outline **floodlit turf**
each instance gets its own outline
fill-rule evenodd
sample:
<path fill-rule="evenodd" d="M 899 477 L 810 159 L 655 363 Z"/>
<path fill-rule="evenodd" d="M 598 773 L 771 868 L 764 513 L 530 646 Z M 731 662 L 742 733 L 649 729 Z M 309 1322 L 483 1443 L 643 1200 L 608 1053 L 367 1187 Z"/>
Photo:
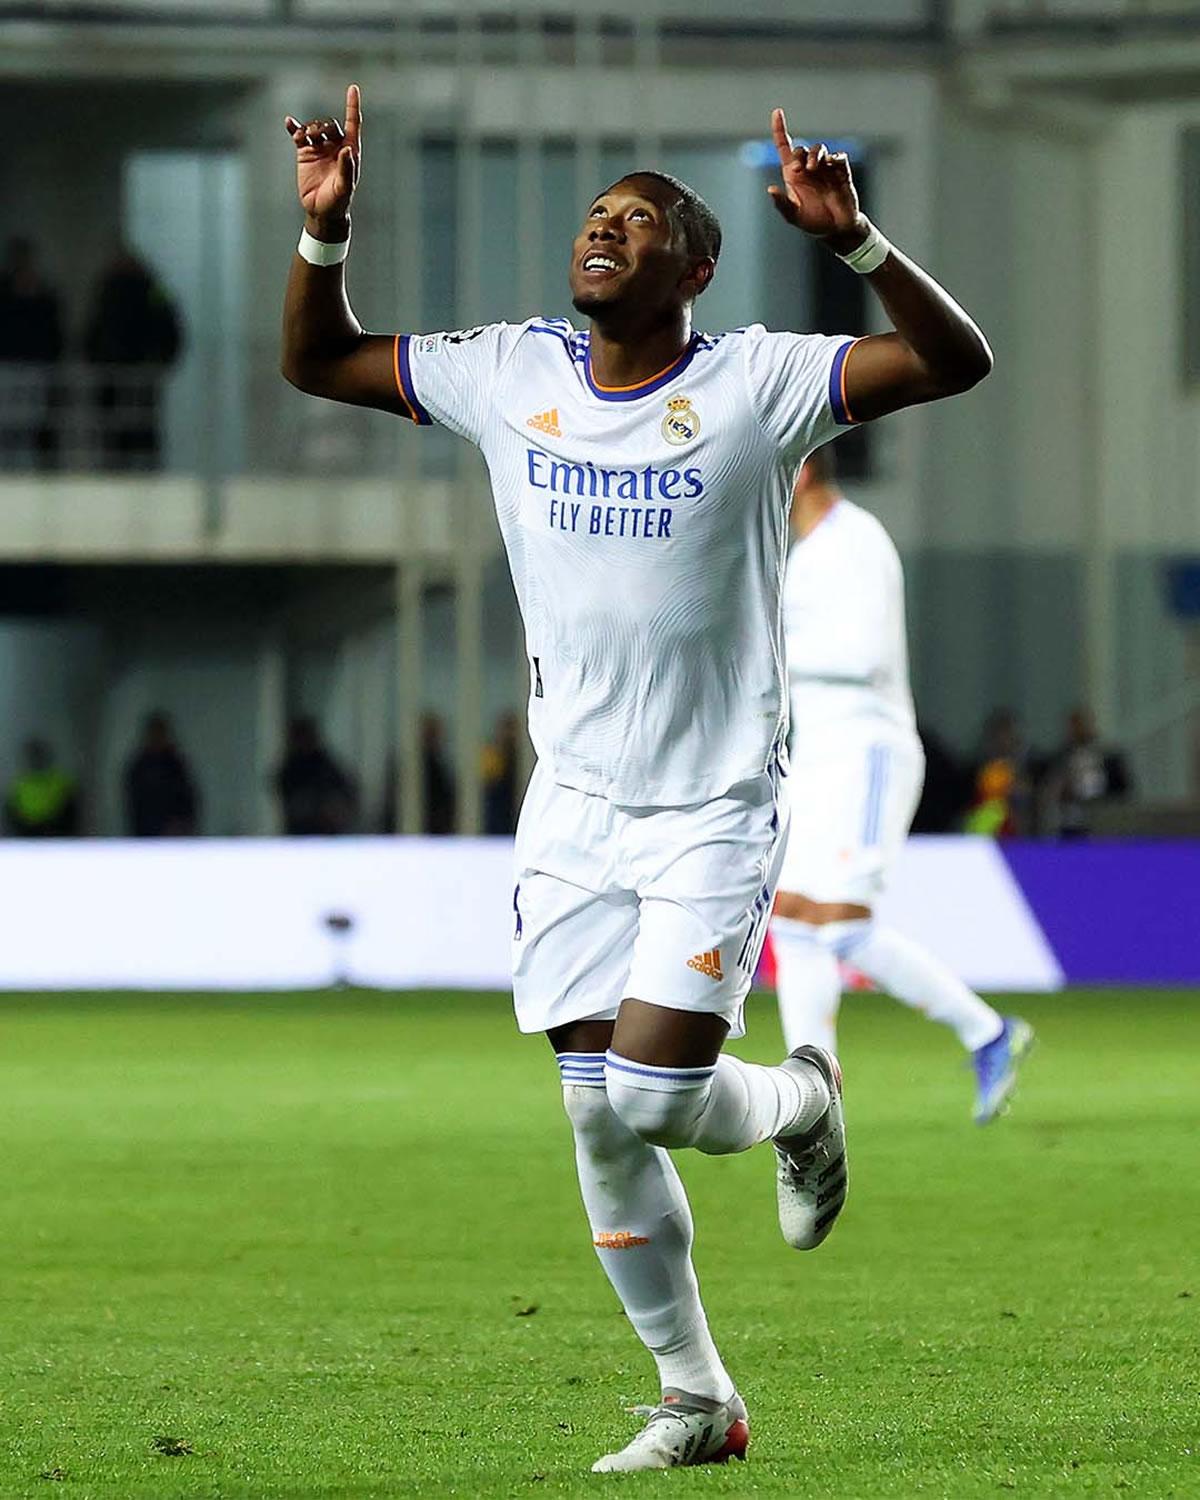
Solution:
<path fill-rule="evenodd" d="M 970 1082 L 951 1037 L 885 1001 L 852 997 L 843 1012 L 853 1186 L 843 1224 L 815 1255 L 791 1253 L 776 1235 L 769 1153 L 683 1162 L 697 1213 L 699 1267 L 717 1338 L 750 1406 L 753 1436 L 747 1465 L 646 1476 L 591 1477 L 590 1461 L 634 1431 L 622 1404 L 653 1396 L 652 1372 L 593 1260 L 576 1194 L 554 1067 L 544 1042 L 517 1038 L 502 998 L 349 994 L 275 998 L 15 997 L 0 1002 L 0 1495 L 215 1497 L 426 1496 L 724 1495 L 814 1497 L 1200 1495 L 1199 994 L 1080 994 L 1021 1002 L 1040 1037 L 1011 1117 L 982 1132 L 969 1123 Z M 774 1059 L 781 1049 L 768 1005 L 753 1008 L 746 1054 Z"/>

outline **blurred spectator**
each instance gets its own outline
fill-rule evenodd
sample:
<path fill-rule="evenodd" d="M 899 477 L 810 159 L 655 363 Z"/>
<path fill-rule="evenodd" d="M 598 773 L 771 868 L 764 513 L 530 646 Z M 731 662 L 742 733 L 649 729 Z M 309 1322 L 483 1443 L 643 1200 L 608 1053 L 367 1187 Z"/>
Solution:
<path fill-rule="evenodd" d="M 157 711 L 146 717 L 141 744 L 128 761 L 125 773 L 125 787 L 128 830 L 134 837 L 166 837 L 194 835 L 197 831 L 199 801 L 186 760 L 175 743 L 171 723 L 164 713 Z"/>
<path fill-rule="evenodd" d="M 959 760 L 943 738 L 926 724 L 920 721 L 918 731 L 926 757 L 926 771 L 920 800 L 911 828 L 913 833 L 943 833 L 959 831 L 964 812 L 971 800 L 973 787 L 971 773 Z"/>
<path fill-rule="evenodd" d="M 354 779 L 339 766 L 323 742 L 315 718 L 300 715 L 289 724 L 287 750 L 274 780 L 282 808 L 285 834 L 299 836 L 322 836 L 343 834 L 351 831 L 357 804 L 357 788 Z"/>
<path fill-rule="evenodd" d="M 963 822 L 964 832 L 1000 837 L 1027 835 L 1032 830 L 1032 775 L 1029 754 L 1024 744 L 1018 717 L 1010 708 L 1000 707 L 991 711 L 984 723 L 979 752 L 974 769 L 971 802 Z"/>
<path fill-rule="evenodd" d="M 159 403 L 163 376 L 179 355 L 182 340 L 179 318 L 172 303 L 149 269 L 128 250 L 120 251 L 100 281 L 84 341 L 87 360 L 101 369 L 96 394 L 101 432 L 102 465 L 109 470 L 146 470 L 158 468 L 160 457 Z"/>
<path fill-rule="evenodd" d="M 1017 828 L 1012 812 L 1012 800 L 1015 784 L 1012 766 L 1008 760 L 998 758 L 983 763 L 976 772 L 974 799 L 963 820 L 964 833 L 997 838 L 1015 836 Z"/>
<path fill-rule="evenodd" d="M 63 351 L 63 343 L 58 295 L 41 275 L 33 242 L 22 236 L 14 236 L 7 242 L 3 266 L 0 270 L 0 360 L 50 363 L 59 359 Z"/>
<path fill-rule="evenodd" d="M 424 771 L 425 816 L 424 825 L 426 834 L 453 834 L 456 824 L 456 784 L 444 751 L 444 727 L 441 719 L 437 714 L 426 713 L 421 720 L 421 736 Z"/>
<path fill-rule="evenodd" d="M 61 837 L 78 835 L 79 829 L 79 804 L 76 777 L 54 765 L 53 749 L 43 740 L 33 737 L 24 746 L 25 767 L 13 780 L 6 795 L 4 809 L 6 833 L 15 837 Z"/>
<path fill-rule="evenodd" d="M 509 710 L 498 718 L 491 743 L 485 746 L 481 759 L 481 773 L 483 784 L 483 832 L 489 835 L 510 835 L 515 831 L 518 799 L 519 718 Z"/>
<path fill-rule="evenodd" d="M 1039 791 L 1044 813 L 1046 831 L 1061 838 L 1086 837 L 1090 830 L 1090 811 L 1100 801 L 1125 799 L 1132 792 L 1132 781 L 1124 756 L 1116 749 L 1104 747 L 1099 740 L 1093 715 L 1089 709 L 1077 706 L 1068 716 L 1065 743 L 1049 758 Z"/>
<path fill-rule="evenodd" d="M 32 241 L 16 235 L 7 242 L 0 279 L 0 467 L 7 469 L 45 469 L 56 465 L 59 444 L 54 407 L 55 391 L 51 366 L 62 357 L 63 343 L 58 295 L 42 276 Z"/>

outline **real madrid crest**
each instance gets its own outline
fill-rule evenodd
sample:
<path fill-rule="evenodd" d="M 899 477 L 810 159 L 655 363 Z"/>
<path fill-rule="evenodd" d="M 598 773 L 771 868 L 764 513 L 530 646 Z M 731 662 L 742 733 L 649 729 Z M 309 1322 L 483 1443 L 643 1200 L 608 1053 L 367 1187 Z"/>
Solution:
<path fill-rule="evenodd" d="M 667 404 L 668 408 L 661 425 L 662 433 L 667 442 L 678 446 L 690 442 L 699 434 L 701 426 L 700 417 L 691 404 L 690 398 L 678 396 L 669 399 Z"/>

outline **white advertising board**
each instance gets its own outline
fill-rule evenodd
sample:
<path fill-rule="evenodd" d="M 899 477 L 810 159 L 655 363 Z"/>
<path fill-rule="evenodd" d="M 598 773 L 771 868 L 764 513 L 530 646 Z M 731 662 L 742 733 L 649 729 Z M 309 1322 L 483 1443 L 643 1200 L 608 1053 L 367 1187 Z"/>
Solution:
<path fill-rule="evenodd" d="M 997 844 L 988 838 L 940 837 L 912 838 L 905 844 L 889 889 L 880 905 L 879 916 L 933 951 L 973 987 L 979 990 L 1028 992 L 1059 989 L 1063 983 L 1062 969 Z"/>
<path fill-rule="evenodd" d="M 323 986 L 339 978 L 377 987 L 507 989 L 512 921 L 512 849 L 508 840 L 350 838 L 346 839 L 0 842 L 0 989 L 281 989 Z M 1062 983 L 1058 965 L 998 851 L 984 839 L 912 840 L 884 909 L 889 919 L 942 954 L 970 983 L 988 989 L 1051 989 Z"/>

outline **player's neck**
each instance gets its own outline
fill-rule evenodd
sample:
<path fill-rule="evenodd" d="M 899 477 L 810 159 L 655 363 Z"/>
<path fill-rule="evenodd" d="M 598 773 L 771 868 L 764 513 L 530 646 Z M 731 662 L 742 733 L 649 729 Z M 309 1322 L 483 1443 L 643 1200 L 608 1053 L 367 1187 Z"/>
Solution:
<path fill-rule="evenodd" d="M 589 356 L 592 379 L 601 386 L 618 388 L 632 386 L 648 380 L 665 370 L 684 354 L 691 337 L 690 309 L 679 309 L 678 314 L 655 326 L 623 326 L 608 322 L 592 321 L 589 342 Z"/>
<path fill-rule="evenodd" d="M 841 498 L 840 492 L 832 486 L 820 485 L 806 490 L 794 499 L 793 528 L 796 535 L 801 540 L 807 537 L 828 515 Z"/>

